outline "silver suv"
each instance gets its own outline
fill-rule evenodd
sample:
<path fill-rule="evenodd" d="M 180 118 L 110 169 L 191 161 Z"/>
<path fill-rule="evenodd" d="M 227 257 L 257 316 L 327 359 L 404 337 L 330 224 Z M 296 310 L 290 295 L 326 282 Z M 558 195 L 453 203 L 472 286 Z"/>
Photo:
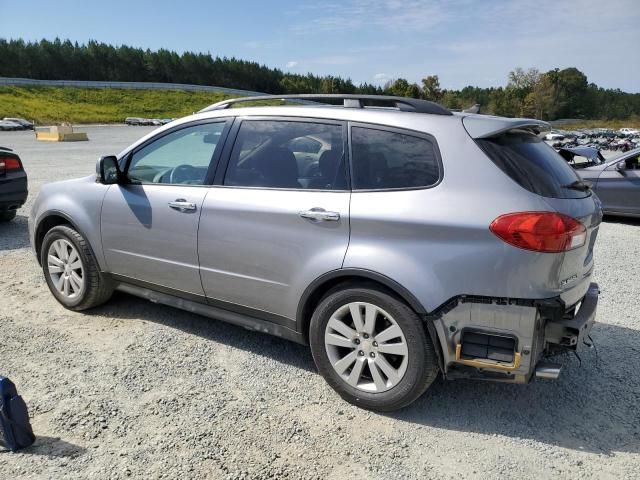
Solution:
<path fill-rule="evenodd" d="M 557 378 L 561 365 L 547 361 L 552 354 L 579 349 L 588 337 L 595 317 L 599 289 L 590 280 L 593 268 L 593 248 L 602 214 L 597 198 L 558 154 L 537 136 L 546 123 L 453 112 L 431 102 L 395 97 L 296 95 L 297 105 L 227 108 L 248 99 L 227 100 L 153 131 L 118 155 L 100 158 L 95 176 L 43 185 L 30 217 L 30 240 L 53 296 L 68 309 L 84 310 L 105 302 L 117 290 L 309 345 L 319 372 L 345 400 L 368 409 L 387 411 L 406 406 L 420 396 L 440 373 L 447 379 L 476 378 L 523 384 L 535 377 Z"/>

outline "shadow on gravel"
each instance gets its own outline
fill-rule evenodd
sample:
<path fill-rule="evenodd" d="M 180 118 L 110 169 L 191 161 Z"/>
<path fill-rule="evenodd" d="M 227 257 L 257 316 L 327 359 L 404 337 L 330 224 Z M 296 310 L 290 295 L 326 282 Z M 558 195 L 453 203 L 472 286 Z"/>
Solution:
<path fill-rule="evenodd" d="M 556 357 L 556 361 L 563 363 L 563 370 L 558 381 L 536 381 L 527 385 L 513 385 L 463 380 L 448 382 L 436 382 L 427 393 L 407 409 L 388 415 L 396 419 L 443 429 L 511 437 L 515 439 L 528 439 L 545 444 L 576 450 L 610 455 L 614 452 L 640 453 L 640 415 L 638 410 L 640 398 L 640 331 L 607 324 L 596 324 L 593 333 L 599 355 L 592 349 L 581 352 L 582 366 L 574 356 Z"/>
<path fill-rule="evenodd" d="M 28 226 L 28 220 L 26 216 L 17 215 L 12 221 L 6 222 L 0 222 L 0 251 L 21 249 L 29 247 Z"/>
<path fill-rule="evenodd" d="M 20 451 L 20 453 L 30 455 L 37 455 L 51 457 L 76 457 L 82 455 L 86 450 L 85 448 L 65 441 L 55 437 L 37 436 L 36 441 L 32 446 Z"/>
<path fill-rule="evenodd" d="M 437 382 L 417 401 L 406 409 L 386 415 L 392 419 L 443 429 L 523 439 L 580 451 L 610 454 L 616 451 L 640 453 L 640 416 L 637 409 L 640 396 L 640 331 L 607 324 L 596 324 L 592 333 L 600 357 L 592 348 L 581 353 L 582 366 L 574 356 L 559 357 L 555 360 L 563 364 L 563 370 L 558 381 L 535 381 L 527 385 L 517 385 L 461 380 L 449 382 Z M 253 353 L 311 372 L 316 370 L 308 347 L 257 332 L 250 331 L 225 323 L 116 292 L 112 300 L 105 305 L 84 313 L 136 321 L 148 321 Z"/>
<path fill-rule="evenodd" d="M 174 328 L 186 333 L 234 347 L 312 372 L 316 371 L 310 351 L 308 347 L 280 338 L 243 328 L 221 321 L 194 314 L 167 306 L 155 304 L 145 300 L 119 292 L 115 292 L 111 300 L 103 306 L 84 312 L 91 315 L 101 315 L 128 320 L 141 320 L 161 324 L 170 328 Z"/>

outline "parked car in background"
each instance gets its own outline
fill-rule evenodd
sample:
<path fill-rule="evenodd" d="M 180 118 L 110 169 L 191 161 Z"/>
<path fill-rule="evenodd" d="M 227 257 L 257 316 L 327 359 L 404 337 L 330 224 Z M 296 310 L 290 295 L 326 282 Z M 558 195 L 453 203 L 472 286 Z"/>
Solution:
<path fill-rule="evenodd" d="M 134 126 L 143 125 L 145 120 L 139 117 L 127 117 L 125 120 L 125 124 L 129 125 L 130 126 Z"/>
<path fill-rule="evenodd" d="M 544 139 L 548 141 L 562 140 L 565 139 L 565 135 L 556 130 L 552 130 L 544 136 Z"/>
<path fill-rule="evenodd" d="M 21 125 L 23 129 L 28 129 L 33 130 L 34 128 L 34 124 L 22 118 L 6 117 L 2 120 L 7 121 L 9 121 Z"/>
<path fill-rule="evenodd" d="M 632 128 L 621 128 L 619 131 L 619 133 L 625 136 L 640 135 L 640 130 Z"/>
<path fill-rule="evenodd" d="M 5 120 L 0 120 L 0 131 L 11 131 L 22 130 L 25 128 L 21 125 L 13 121 Z"/>
<path fill-rule="evenodd" d="M 117 155 L 100 158 L 94 176 L 43 185 L 29 218 L 29 237 L 52 295 L 67 309 L 84 310 L 108 301 L 114 289 L 312 346 L 313 360 L 328 383 L 346 400 L 364 408 L 387 411 L 404 407 L 420 396 L 440 373 L 447 379 L 472 378 L 522 384 L 536 377 L 556 379 L 562 366 L 547 359 L 554 354 L 580 350 L 595 321 L 599 290 L 591 281 L 594 245 L 602 215 L 597 199 L 565 161 L 538 137 L 546 122 L 453 112 L 428 101 L 405 98 L 359 95 L 293 95 L 227 100 L 155 130 Z M 284 99 L 324 102 L 312 105 L 228 108 L 243 101 Z"/>
<path fill-rule="evenodd" d="M 162 119 L 153 119 L 138 117 L 127 117 L 125 120 L 125 124 L 133 126 L 159 126 L 164 124 Z"/>
<path fill-rule="evenodd" d="M 27 175 L 23 167 L 20 157 L 10 149 L 4 147 L 0 147 L 0 222 L 5 222 L 13 219 L 16 215 L 17 209 L 21 207 L 26 201 L 28 193 L 27 182 Z"/>
<path fill-rule="evenodd" d="M 600 165 L 606 161 L 599 149 L 585 146 L 579 146 L 575 147 L 561 147 L 558 152 L 574 169 L 580 169 Z"/>
<path fill-rule="evenodd" d="M 604 213 L 614 215 L 640 217 L 640 148 L 621 154 L 602 163 L 577 170 L 578 175 L 583 179 L 591 182 L 593 190 L 601 201 Z"/>

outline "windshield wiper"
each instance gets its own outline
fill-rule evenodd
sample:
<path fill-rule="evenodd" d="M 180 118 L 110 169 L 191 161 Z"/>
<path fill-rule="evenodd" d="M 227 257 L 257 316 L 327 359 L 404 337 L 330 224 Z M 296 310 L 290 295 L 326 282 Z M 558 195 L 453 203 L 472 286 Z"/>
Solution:
<path fill-rule="evenodd" d="M 592 187 L 592 182 L 587 180 L 577 180 L 569 184 L 561 186 L 564 188 L 585 192 L 586 191 L 590 191 Z"/>

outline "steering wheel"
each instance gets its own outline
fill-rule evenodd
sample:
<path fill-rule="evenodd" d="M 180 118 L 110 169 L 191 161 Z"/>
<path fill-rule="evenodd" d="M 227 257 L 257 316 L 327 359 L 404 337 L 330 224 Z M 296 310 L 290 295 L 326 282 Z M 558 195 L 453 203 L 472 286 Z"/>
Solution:
<path fill-rule="evenodd" d="M 169 177 L 169 183 L 174 184 L 187 183 L 193 180 L 197 180 L 198 173 L 196 168 L 191 165 L 186 164 L 182 164 L 175 167 L 171 170 Z"/>

